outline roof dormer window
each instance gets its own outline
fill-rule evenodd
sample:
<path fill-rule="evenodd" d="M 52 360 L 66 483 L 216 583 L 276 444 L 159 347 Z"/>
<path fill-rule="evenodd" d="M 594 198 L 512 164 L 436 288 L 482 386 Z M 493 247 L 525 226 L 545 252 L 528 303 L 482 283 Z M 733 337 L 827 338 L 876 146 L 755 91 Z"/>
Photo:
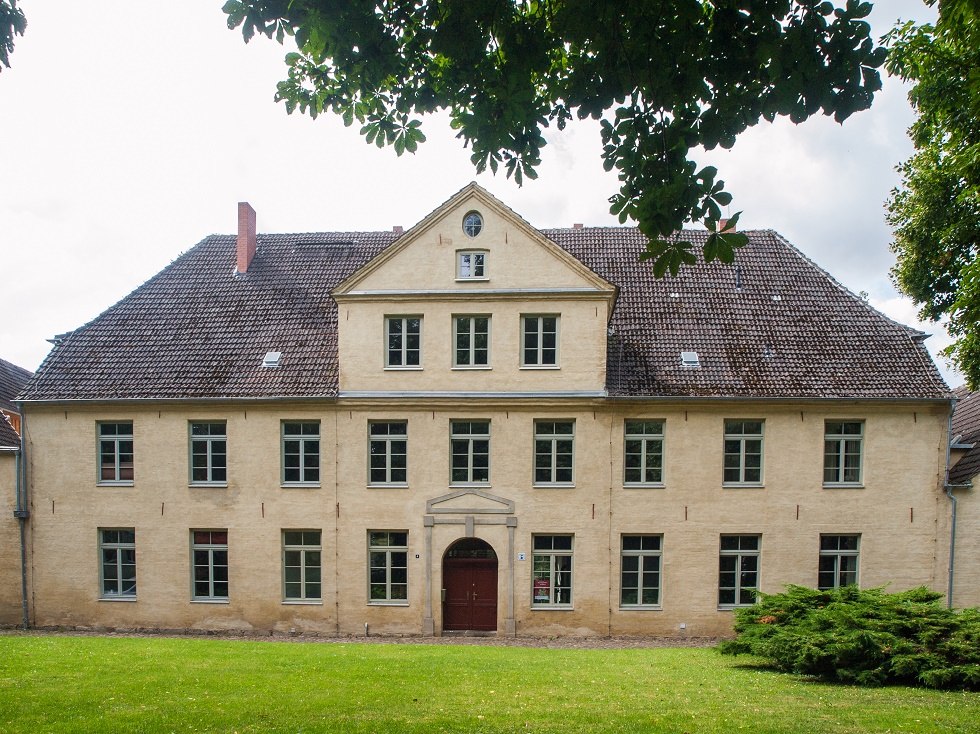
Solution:
<path fill-rule="evenodd" d="M 462 250 L 457 252 L 456 267 L 456 278 L 459 280 L 484 280 L 488 279 L 487 263 L 487 251 L 483 250 Z"/>

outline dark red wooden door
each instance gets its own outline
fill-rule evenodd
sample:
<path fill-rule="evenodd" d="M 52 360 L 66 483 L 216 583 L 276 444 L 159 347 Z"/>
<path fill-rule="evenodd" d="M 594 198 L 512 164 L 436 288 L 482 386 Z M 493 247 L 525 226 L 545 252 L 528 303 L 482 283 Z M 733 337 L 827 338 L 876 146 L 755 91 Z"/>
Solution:
<path fill-rule="evenodd" d="M 497 559 L 475 558 L 445 558 L 443 570 L 443 581 L 445 592 L 445 600 L 443 604 L 443 629 L 447 631 L 476 630 L 481 631 L 495 631 L 497 627 Z"/>

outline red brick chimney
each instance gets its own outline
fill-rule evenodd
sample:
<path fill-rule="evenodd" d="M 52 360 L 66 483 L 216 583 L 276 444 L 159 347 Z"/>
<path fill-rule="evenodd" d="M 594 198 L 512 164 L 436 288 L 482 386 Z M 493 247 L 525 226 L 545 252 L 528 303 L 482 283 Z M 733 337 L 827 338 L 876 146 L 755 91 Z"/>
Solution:
<path fill-rule="evenodd" d="M 722 232 L 728 227 L 729 219 L 727 218 L 719 218 L 717 226 L 717 231 Z M 731 231 L 733 232 L 736 230 L 734 229 Z"/>
<path fill-rule="evenodd" d="M 246 273 L 256 251 L 256 212 L 247 202 L 238 202 L 238 209 L 237 263 L 236 268 L 238 273 Z"/>

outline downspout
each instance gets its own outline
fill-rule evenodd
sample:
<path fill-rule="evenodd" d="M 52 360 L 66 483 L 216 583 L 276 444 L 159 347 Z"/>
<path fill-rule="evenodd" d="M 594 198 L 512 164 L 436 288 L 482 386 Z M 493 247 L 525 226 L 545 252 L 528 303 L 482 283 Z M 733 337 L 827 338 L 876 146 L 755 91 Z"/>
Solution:
<path fill-rule="evenodd" d="M 944 490 L 951 504 L 951 521 L 949 545 L 948 579 L 947 598 L 947 608 L 952 609 L 953 604 L 955 547 L 957 516 L 957 500 L 952 491 L 953 487 L 949 482 L 951 444 L 952 438 L 952 428 L 953 412 L 957 401 L 954 397 L 950 402 L 950 407 L 946 440 L 946 453 L 944 483 Z"/>
<path fill-rule="evenodd" d="M 15 454 L 16 492 L 16 506 L 14 514 L 19 524 L 21 567 L 22 623 L 23 629 L 27 630 L 30 626 L 28 596 L 27 553 L 27 541 L 26 536 L 27 524 L 30 514 L 27 501 L 26 436 L 26 416 L 21 412 L 20 439 L 20 447 Z"/>

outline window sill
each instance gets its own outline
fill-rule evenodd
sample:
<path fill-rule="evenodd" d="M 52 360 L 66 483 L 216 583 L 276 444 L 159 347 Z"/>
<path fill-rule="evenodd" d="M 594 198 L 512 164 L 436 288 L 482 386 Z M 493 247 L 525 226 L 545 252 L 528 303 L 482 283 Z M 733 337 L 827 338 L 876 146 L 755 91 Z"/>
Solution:
<path fill-rule="evenodd" d="M 560 605 L 554 604 L 541 604 L 539 605 L 532 605 L 531 610 L 534 611 L 574 611 L 573 605 L 569 604 Z"/>
<path fill-rule="evenodd" d="M 103 481 L 98 481 L 96 486 L 105 487 L 130 487 L 134 486 L 134 480 L 121 480 L 117 481 L 105 480 Z"/>
<path fill-rule="evenodd" d="M 742 488 L 749 489 L 764 489 L 765 487 L 764 483 L 734 482 L 723 482 L 722 487 L 727 488 L 738 489 Z"/>
<path fill-rule="evenodd" d="M 753 606 L 753 604 L 737 604 L 733 605 L 718 605 L 718 611 L 732 611 Z"/>
<path fill-rule="evenodd" d="M 285 482 L 281 484 L 281 488 L 286 489 L 296 488 L 303 489 L 317 489 L 321 488 L 321 484 L 318 482 Z"/>
<path fill-rule="evenodd" d="M 636 611 L 662 611 L 663 609 L 662 605 L 620 605 L 619 610 L 623 612 Z"/>
<path fill-rule="evenodd" d="M 423 371 L 423 366 L 399 366 L 385 366 L 384 369 L 386 371 Z"/>
<path fill-rule="evenodd" d="M 663 489 L 666 487 L 665 483 L 623 483 L 623 489 Z"/>
<path fill-rule="evenodd" d="M 539 489 L 566 489 L 575 488 L 575 482 L 555 482 L 553 483 L 536 483 L 532 484 L 532 488 Z"/>
<path fill-rule="evenodd" d="M 287 599 L 282 601 L 282 605 L 297 606 L 323 606 L 323 600 L 299 600 Z"/>
<path fill-rule="evenodd" d="M 864 489 L 864 483 L 825 483 L 822 485 L 824 489 Z"/>
<path fill-rule="evenodd" d="M 493 368 L 489 365 L 454 365 L 452 368 L 453 371 L 489 371 Z"/>
<path fill-rule="evenodd" d="M 487 482 L 452 482 L 448 485 L 450 489 L 467 489 L 472 488 L 489 489 L 493 487 L 488 480 Z"/>
<path fill-rule="evenodd" d="M 187 486 L 192 489 L 195 488 L 227 488 L 228 486 L 227 482 L 192 482 Z"/>
<path fill-rule="evenodd" d="M 456 277 L 454 282 L 488 282 L 490 279 L 488 275 L 483 277 Z"/>
<path fill-rule="evenodd" d="M 521 365 L 520 368 L 522 370 L 557 370 L 561 369 L 559 365 Z"/>
<path fill-rule="evenodd" d="M 101 596 L 98 601 L 103 602 L 136 602 L 138 597 L 134 596 Z"/>
<path fill-rule="evenodd" d="M 368 601 L 368 606 L 402 607 L 406 607 L 410 606 L 408 601 L 392 601 L 376 600 Z"/>
<path fill-rule="evenodd" d="M 225 598 L 217 598 L 213 599 L 205 598 L 195 598 L 190 600 L 192 604 L 214 604 L 225 605 L 229 604 L 229 599 Z"/>
<path fill-rule="evenodd" d="M 409 486 L 408 483 L 387 483 L 383 484 L 379 483 L 369 483 L 367 486 L 368 489 L 408 489 Z"/>

